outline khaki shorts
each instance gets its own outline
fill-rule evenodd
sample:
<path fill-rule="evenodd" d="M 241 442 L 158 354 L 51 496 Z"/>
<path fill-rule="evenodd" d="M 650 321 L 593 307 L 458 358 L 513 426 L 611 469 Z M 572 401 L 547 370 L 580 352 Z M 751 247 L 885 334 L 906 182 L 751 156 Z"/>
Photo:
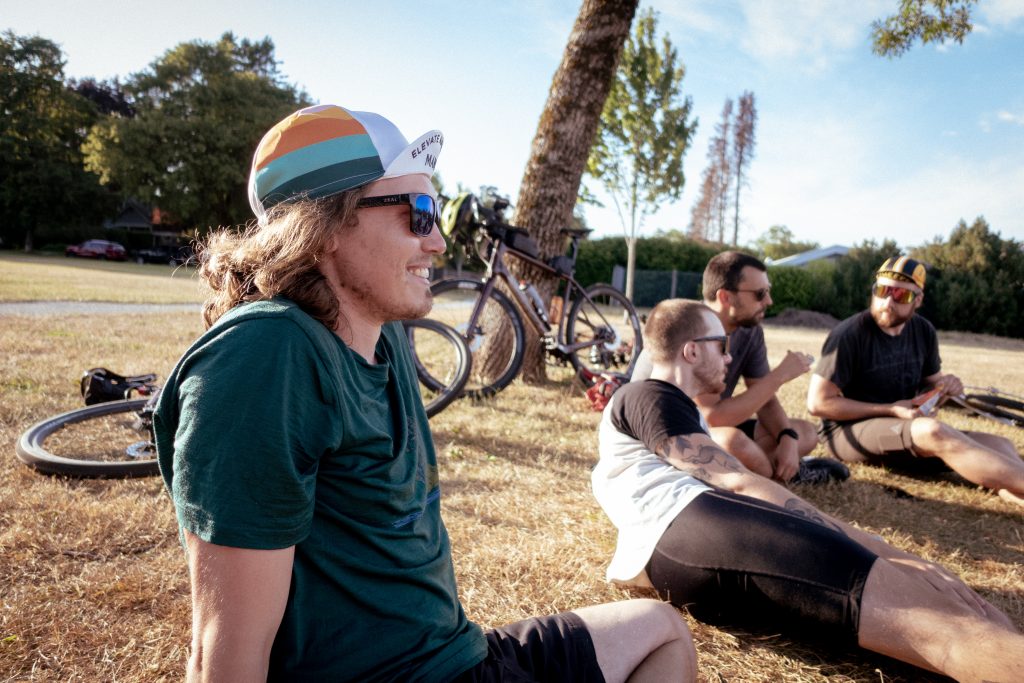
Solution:
<path fill-rule="evenodd" d="M 821 429 L 821 438 L 827 450 L 833 457 L 846 462 L 865 462 L 894 456 L 907 458 L 916 457 L 912 449 L 911 428 L 911 420 L 889 417 L 881 417 L 846 423 L 831 423 Z"/>

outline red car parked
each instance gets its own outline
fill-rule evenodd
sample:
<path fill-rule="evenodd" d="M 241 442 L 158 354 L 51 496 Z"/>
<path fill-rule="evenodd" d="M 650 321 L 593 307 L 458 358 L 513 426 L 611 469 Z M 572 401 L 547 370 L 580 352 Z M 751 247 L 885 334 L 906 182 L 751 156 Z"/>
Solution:
<path fill-rule="evenodd" d="M 80 244 L 68 246 L 65 251 L 65 257 L 74 257 L 95 258 L 103 260 L 111 260 L 122 261 L 127 259 L 127 251 L 121 244 L 105 240 L 94 239 L 88 240 Z"/>

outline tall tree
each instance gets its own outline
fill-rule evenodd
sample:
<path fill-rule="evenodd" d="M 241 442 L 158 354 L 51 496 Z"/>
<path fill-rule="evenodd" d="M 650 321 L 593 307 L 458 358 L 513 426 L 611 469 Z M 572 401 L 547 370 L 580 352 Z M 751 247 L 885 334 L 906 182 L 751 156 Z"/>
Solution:
<path fill-rule="evenodd" d="M 716 126 L 716 134 L 712 140 L 712 155 L 717 177 L 716 188 L 713 205 L 714 218 L 718 231 L 718 242 L 725 243 L 726 215 L 732 183 L 732 177 L 731 158 L 729 154 L 730 138 L 732 131 L 732 114 L 733 102 L 728 97 L 723 108 L 720 122 Z"/>
<path fill-rule="evenodd" d="M 734 193 L 734 221 L 732 242 L 734 246 L 738 245 L 738 239 L 740 219 L 740 197 L 742 188 L 748 183 L 745 174 L 754 154 L 757 113 L 753 92 L 746 91 L 739 97 L 739 106 L 734 123 L 733 142 L 732 167 L 735 178 Z"/>
<path fill-rule="evenodd" d="M 875 54 L 892 58 L 903 55 L 918 38 L 923 44 L 953 40 L 959 44 L 972 31 L 971 12 L 978 0 L 900 0 L 898 13 L 872 23 L 873 50 Z"/>
<path fill-rule="evenodd" d="M 123 192 L 156 205 L 183 226 L 198 229 L 242 223 L 250 217 L 245 184 L 252 151 L 267 128 L 303 103 L 304 95 L 283 81 L 274 58 L 274 45 L 269 38 L 254 42 L 226 33 L 216 43 L 189 41 L 170 49 L 145 71 L 132 75 L 124 85 L 137 113 L 132 119 L 112 115 L 93 127 L 85 147 L 88 168 L 100 173 L 103 182 L 118 186 Z"/>
<path fill-rule="evenodd" d="M 638 20 L 631 36 L 627 39 L 611 90 L 602 110 L 599 131 L 587 163 L 587 173 L 600 180 L 616 206 L 627 243 L 626 297 L 633 298 L 637 235 L 646 217 L 656 212 L 662 201 L 679 199 L 685 182 L 682 161 L 696 128 L 696 122 L 689 120 L 692 107 L 691 97 L 680 99 L 681 85 L 685 70 L 674 47 L 667 36 L 657 39 L 657 14 L 648 9 Z"/>
<path fill-rule="evenodd" d="M 545 257 L 561 254 L 566 247 L 560 228 L 571 223 L 580 183 L 590 148 L 594 140 L 603 106 L 609 91 L 619 57 L 639 0 L 583 0 L 561 62 L 554 76 L 545 107 L 541 115 L 521 185 L 515 215 L 515 223 L 528 227 Z M 557 281 L 518 260 L 512 260 L 508 266 L 518 277 L 536 283 L 543 298 L 549 301 Z M 541 345 L 528 345 L 522 376 L 527 381 L 540 381 L 545 377 Z M 488 356 L 486 349 L 477 357 L 486 363 Z"/>
<path fill-rule="evenodd" d="M 731 158 L 729 153 L 733 103 L 728 97 L 723 107 L 721 119 L 716 125 L 714 135 L 709 139 L 708 164 L 703 174 L 700 194 L 691 214 L 690 234 L 710 240 L 717 238 L 718 243 L 725 243 L 725 219 L 732 181 Z"/>
<path fill-rule="evenodd" d="M 22 245 L 27 250 L 32 248 L 37 237 L 59 239 L 67 228 L 95 224 L 114 206 L 113 198 L 99 185 L 97 177 L 84 171 L 80 149 L 86 131 L 97 115 L 89 102 L 70 90 L 64 80 L 64 59 L 60 48 L 52 42 L 38 36 L 19 36 L 7 30 L 0 35 L 0 176 L 0 240 L 4 245 Z"/>

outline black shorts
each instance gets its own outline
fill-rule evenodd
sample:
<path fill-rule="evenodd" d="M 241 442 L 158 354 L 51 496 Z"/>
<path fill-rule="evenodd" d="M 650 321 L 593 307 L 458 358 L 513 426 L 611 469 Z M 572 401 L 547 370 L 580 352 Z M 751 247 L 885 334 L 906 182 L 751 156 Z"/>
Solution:
<path fill-rule="evenodd" d="M 752 440 L 754 440 L 754 436 L 757 423 L 757 419 L 753 418 L 746 420 L 735 427 Z"/>
<path fill-rule="evenodd" d="M 646 571 L 661 596 L 676 606 L 686 607 L 694 617 L 707 623 L 820 636 L 847 644 L 856 645 L 863 589 L 876 555 L 841 533 L 770 503 L 728 492 L 715 490 L 699 494 L 676 518 L 660 538 Z"/>
<path fill-rule="evenodd" d="M 598 665 L 592 638 L 580 617 L 571 611 L 554 615 L 531 618 L 485 632 L 488 649 L 485 659 L 453 680 L 458 683 L 469 683 L 555 681 L 576 681 L 602 683 L 605 679 Z"/>

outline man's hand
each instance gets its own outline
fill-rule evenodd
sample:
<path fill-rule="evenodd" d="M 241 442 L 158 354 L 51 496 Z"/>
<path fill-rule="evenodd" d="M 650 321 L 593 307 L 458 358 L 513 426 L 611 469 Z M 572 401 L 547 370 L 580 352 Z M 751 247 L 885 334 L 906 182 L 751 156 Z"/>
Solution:
<path fill-rule="evenodd" d="M 809 371 L 814 358 L 808 354 L 790 350 L 775 369 L 775 371 L 780 373 L 784 378 L 784 383 L 792 380 Z"/>
<path fill-rule="evenodd" d="M 941 389 L 944 396 L 959 396 L 963 394 L 964 388 L 960 379 L 952 374 L 941 375 L 935 386 Z"/>
<path fill-rule="evenodd" d="M 800 460 L 797 448 L 798 444 L 797 440 L 784 435 L 772 453 L 773 467 L 773 479 L 785 484 L 796 474 L 799 469 Z"/>
<path fill-rule="evenodd" d="M 895 403 L 891 405 L 890 412 L 891 416 L 901 419 L 908 420 L 912 420 L 922 416 L 920 409 L 913 405 L 912 400 L 903 400 Z"/>

